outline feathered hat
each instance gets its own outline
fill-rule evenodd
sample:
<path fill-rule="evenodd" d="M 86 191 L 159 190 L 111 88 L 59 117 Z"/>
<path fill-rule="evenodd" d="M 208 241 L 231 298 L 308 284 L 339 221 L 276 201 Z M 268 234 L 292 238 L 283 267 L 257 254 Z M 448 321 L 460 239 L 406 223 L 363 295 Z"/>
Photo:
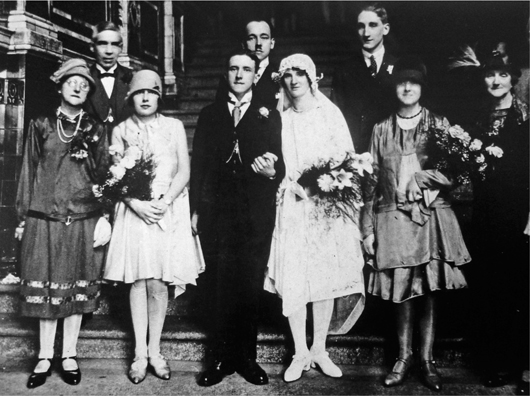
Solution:
<path fill-rule="evenodd" d="M 452 70 L 463 67 L 473 67 L 483 71 L 484 72 L 495 70 L 506 71 L 516 78 L 520 77 L 521 71 L 514 64 L 510 62 L 508 57 L 503 57 L 501 53 L 496 49 L 488 53 L 480 60 L 472 46 L 466 45 L 459 48 L 456 55 L 450 58 L 451 61 L 448 66 L 448 70 Z"/>

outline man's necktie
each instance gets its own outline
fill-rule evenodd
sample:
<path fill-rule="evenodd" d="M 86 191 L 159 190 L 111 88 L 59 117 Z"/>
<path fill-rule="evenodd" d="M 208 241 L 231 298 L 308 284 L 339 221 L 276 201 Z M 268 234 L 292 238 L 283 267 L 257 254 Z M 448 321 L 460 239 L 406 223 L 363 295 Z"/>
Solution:
<path fill-rule="evenodd" d="M 371 56 L 370 57 L 370 64 L 369 68 L 371 75 L 371 76 L 375 78 L 377 74 L 377 64 L 373 55 Z"/>
<path fill-rule="evenodd" d="M 234 125 L 235 128 L 238 124 L 240 120 L 241 116 L 241 106 L 246 103 L 244 102 L 239 102 L 235 103 L 234 108 L 232 114 Z M 239 149 L 239 143 L 237 138 L 236 138 L 234 147 L 232 152 L 229 158 L 226 162 L 227 163 L 234 159 L 234 156 L 238 156 L 237 157 L 241 163 L 243 163 L 242 162 Z M 234 133 L 235 135 L 235 130 Z"/>
<path fill-rule="evenodd" d="M 236 102 L 232 113 L 233 120 L 234 122 L 234 126 L 237 126 L 240 120 L 241 116 L 241 106 L 245 103 L 239 102 L 237 104 Z"/>

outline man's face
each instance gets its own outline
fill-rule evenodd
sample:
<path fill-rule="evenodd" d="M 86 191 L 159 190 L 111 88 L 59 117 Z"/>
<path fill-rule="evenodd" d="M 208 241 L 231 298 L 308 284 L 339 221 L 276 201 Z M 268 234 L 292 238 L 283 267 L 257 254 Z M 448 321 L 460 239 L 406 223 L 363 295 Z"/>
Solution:
<path fill-rule="evenodd" d="M 366 52 L 372 53 L 379 49 L 383 44 L 384 36 L 388 34 L 390 28 L 388 23 L 383 25 L 383 23 L 377 14 L 371 11 L 364 11 L 359 14 L 357 24 L 357 32 L 363 48 Z"/>
<path fill-rule="evenodd" d="M 251 90 L 255 75 L 255 61 L 248 56 L 244 55 L 234 55 L 229 61 L 227 77 L 230 90 L 239 100 L 242 99 L 245 94 Z"/>
<path fill-rule="evenodd" d="M 271 38 L 271 33 L 269 25 L 263 21 L 252 21 L 246 27 L 246 49 L 255 54 L 260 61 L 268 57 L 271 51 L 274 47 L 275 42 L 273 38 Z"/>
<path fill-rule="evenodd" d="M 96 62 L 107 71 L 115 65 L 122 50 L 122 40 L 121 36 L 118 32 L 111 30 L 105 30 L 98 34 L 92 46 L 92 50 L 95 54 Z"/>

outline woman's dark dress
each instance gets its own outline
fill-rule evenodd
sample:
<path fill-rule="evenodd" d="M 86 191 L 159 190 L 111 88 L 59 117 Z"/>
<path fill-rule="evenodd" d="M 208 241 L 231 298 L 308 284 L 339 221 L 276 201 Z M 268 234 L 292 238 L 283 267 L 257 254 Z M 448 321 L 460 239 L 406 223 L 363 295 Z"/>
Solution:
<path fill-rule="evenodd" d="M 474 199 L 471 241 L 472 255 L 476 260 L 476 274 L 470 279 L 475 281 L 477 307 L 481 313 L 481 321 L 476 321 L 480 326 L 476 333 L 482 337 L 481 352 L 485 355 L 482 361 L 489 365 L 488 370 L 504 369 L 511 365 L 528 367 L 529 275 L 529 253 L 528 236 L 524 234 L 529 215 L 529 136 L 528 105 L 515 98 L 510 108 L 501 110 L 486 110 L 479 119 L 472 133 L 474 137 L 480 139 L 486 148 L 493 144 L 503 150 L 502 158 L 488 159 L 489 163 L 485 181 L 474 181 Z"/>
<path fill-rule="evenodd" d="M 30 122 L 17 194 L 17 211 L 20 218 L 26 220 L 21 256 L 21 315 L 26 316 L 54 319 L 95 311 L 100 291 L 100 281 L 105 247 L 93 248 L 94 230 L 99 216 L 77 221 L 67 225 L 63 222 L 52 221 L 28 216 L 28 210 L 48 215 L 69 215 L 89 213 L 98 210 L 99 206 L 92 195 L 92 187 L 100 177 L 104 176 L 108 168 L 108 145 L 103 126 L 85 112 L 82 117 L 79 133 L 90 129 L 90 134 L 97 137 L 97 141 L 89 145 L 87 158 L 78 161 L 69 154 L 70 145 L 59 140 L 57 128 L 58 116 L 62 121 L 63 129 L 69 136 L 75 131 L 78 118 L 71 122 L 61 113 L 57 115 L 43 116 Z"/>

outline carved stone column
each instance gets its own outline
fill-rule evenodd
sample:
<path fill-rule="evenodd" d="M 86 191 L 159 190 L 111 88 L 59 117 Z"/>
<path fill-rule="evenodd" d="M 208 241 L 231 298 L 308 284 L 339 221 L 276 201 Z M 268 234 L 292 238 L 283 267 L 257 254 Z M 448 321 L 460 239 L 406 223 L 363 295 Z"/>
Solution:
<path fill-rule="evenodd" d="M 164 15 L 163 13 L 164 20 L 164 45 L 163 74 L 164 96 L 174 97 L 177 93 L 177 88 L 176 79 L 173 68 L 173 63 L 175 56 L 175 34 L 174 27 L 173 6 L 171 0 L 164 0 Z"/>

